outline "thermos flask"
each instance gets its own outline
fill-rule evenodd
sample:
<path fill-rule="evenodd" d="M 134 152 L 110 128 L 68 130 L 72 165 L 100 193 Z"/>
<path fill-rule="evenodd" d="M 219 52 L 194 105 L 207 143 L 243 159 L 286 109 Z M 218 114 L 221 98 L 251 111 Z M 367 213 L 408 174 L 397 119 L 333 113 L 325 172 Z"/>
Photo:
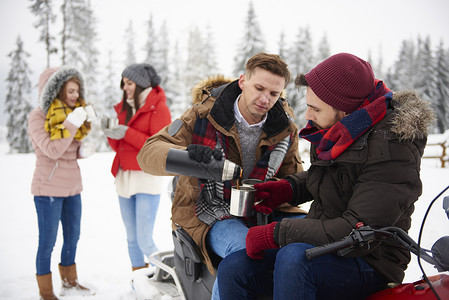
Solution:
<path fill-rule="evenodd" d="M 189 157 L 188 151 L 173 148 L 168 151 L 166 162 L 166 171 L 175 174 L 195 177 L 203 179 L 218 181 L 233 180 L 240 178 L 241 174 L 241 167 L 230 161 L 225 159 L 217 160 L 212 157 L 210 163 L 199 162 Z"/>

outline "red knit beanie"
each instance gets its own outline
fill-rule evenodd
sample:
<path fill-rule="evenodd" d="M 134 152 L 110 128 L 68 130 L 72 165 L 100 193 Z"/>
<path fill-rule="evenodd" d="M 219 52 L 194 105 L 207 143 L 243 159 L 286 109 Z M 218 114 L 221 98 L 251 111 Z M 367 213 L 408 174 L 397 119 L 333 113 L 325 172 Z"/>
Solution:
<path fill-rule="evenodd" d="M 339 53 L 328 58 L 320 63 L 308 73 L 305 76 L 308 85 L 317 96 L 321 100 L 333 107 L 347 113 L 351 113 L 358 109 L 362 103 L 371 93 L 375 88 L 375 79 L 373 71 L 369 63 L 351 54 L 345 53 Z"/>

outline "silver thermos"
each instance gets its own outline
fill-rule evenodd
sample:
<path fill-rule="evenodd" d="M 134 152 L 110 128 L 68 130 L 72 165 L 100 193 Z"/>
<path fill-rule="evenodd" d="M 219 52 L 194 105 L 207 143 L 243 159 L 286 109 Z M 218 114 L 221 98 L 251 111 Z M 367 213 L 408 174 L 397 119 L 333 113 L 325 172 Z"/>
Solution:
<path fill-rule="evenodd" d="M 195 177 L 203 179 L 218 181 L 233 180 L 240 178 L 241 174 L 241 167 L 230 161 L 225 159 L 217 160 L 212 157 L 210 163 L 199 162 L 189 157 L 188 152 L 189 151 L 173 148 L 168 151 L 166 163 L 166 171 L 175 174 Z"/>

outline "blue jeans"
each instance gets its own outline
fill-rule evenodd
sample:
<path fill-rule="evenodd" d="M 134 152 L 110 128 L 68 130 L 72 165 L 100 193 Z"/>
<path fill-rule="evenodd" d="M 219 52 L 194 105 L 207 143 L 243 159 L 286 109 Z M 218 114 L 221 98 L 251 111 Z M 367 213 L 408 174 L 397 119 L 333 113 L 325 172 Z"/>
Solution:
<path fill-rule="evenodd" d="M 279 249 L 266 250 L 263 260 L 255 260 L 248 257 L 245 250 L 238 251 L 228 256 L 220 262 L 217 276 L 221 300 L 233 299 L 257 299 L 257 294 L 273 295 L 273 299 L 280 299 L 284 300 L 293 299 L 363 299 L 385 287 L 386 281 L 368 264 L 362 258 L 345 258 L 330 254 L 309 261 L 305 256 L 305 250 L 313 246 L 301 243 L 293 243 Z"/>
<path fill-rule="evenodd" d="M 226 219 L 214 223 L 210 229 L 206 237 L 206 243 L 208 251 L 212 251 L 219 256 L 223 258 L 236 251 L 246 248 L 246 235 L 248 231 L 248 228 L 241 219 Z M 219 296 L 217 280 L 215 280 L 211 299 L 216 300 L 220 299 Z"/>
<path fill-rule="evenodd" d="M 248 230 L 241 219 L 227 219 L 225 220 L 219 221 L 213 224 L 206 237 L 206 242 L 208 250 L 211 250 L 218 255 L 223 258 L 234 252 L 242 249 L 246 249 L 246 237 Z M 291 214 L 280 212 L 278 212 L 272 216 L 275 220 L 279 221 L 286 217 L 300 218 L 304 218 L 306 214 Z M 211 300 L 220 300 L 219 293 L 218 277 L 214 283 Z"/>
<path fill-rule="evenodd" d="M 34 200 L 38 219 L 39 241 L 36 259 L 36 267 L 37 275 L 44 275 L 51 272 L 51 256 L 56 240 L 60 220 L 61 221 L 63 233 L 63 244 L 61 254 L 61 266 L 69 266 L 75 263 L 77 244 L 80 234 L 80 224 L 82 207 L 80 194 L 72 196 L 65 197 L 34 196 Z"/>
<path fill-rule="evenodd" d="M 122 218 L 126 229 L 128 249 L 132 267 L 141 267 L 145 266 L 145 256 L 148 256 L 152 253 L 158 251 L 153 239 L 153 230 L 159 204 L 160 195 L 156 195 L 139 193 L 127 198 L 119 196 L 119 201 Z"/>
<path fill-rule="evenodd" d="M 241 249 L 245 249 L 246 245 L 246 235 L 248 231 L 248 228 L 241 219 L 226 219 L 224 220 L 218 221 L 212 225 L 206 237 L 206 242 L 208 250 L 212 251 L 219 256 L 223 258 L 232 253 Z"/>
<path fill-rule="evenodd" d="M 246 237 L 248 230 L 248 228 L 242 219 L 226 219 L 214 223 L 207 234 L 206 239 L 207 249 L 212 251 L 219 256 L 223 258 L 236 251 L 246 248 Z M 292 214 L 280 212 L 276 212 L 273 216 L 275 221 L 279 221 L 286 217 L 291 218 L 304 218 L 306 214 Z"/>

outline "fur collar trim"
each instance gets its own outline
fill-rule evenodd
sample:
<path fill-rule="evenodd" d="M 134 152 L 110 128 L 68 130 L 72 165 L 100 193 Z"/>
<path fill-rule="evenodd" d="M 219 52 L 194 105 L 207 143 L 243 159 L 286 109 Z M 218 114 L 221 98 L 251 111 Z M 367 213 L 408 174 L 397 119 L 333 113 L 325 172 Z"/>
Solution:
<path fill-rule="evenodd" d="M 45 113 L 47 113 L 50 106 L 52 102 L 53 102 L 64 83 L 73 77 L 77 77 L 81 81 L 80 92 L 80 98 L 84 98 L 84 84 L 82 75 L 77 69 L 68 66 L 64 66 L 57 69 L 48 79 L 43 85 L 42 93 L 39 102 L 40 106 Z"/>
<path fill-rule="evenodd" d="M 211 90 L 218 87 L 229 83 L 235 80 L 230 78 L 223 75 L 215 75 L 206 78 L 197 83 L 193 88 L 191 93 L 192 97 L 192 104 L 198 103 L 204 100 L 204 96 L 208 96 Z"/>
<path fill-rule="evenodd" d="M 391 131 L 398 135 L 400 141 L 422 139 L 428 135 L 428 128 L 435 122 L 435 115 L 433 110 L 432 110 L 430 102 L 424 100 L 418 97 L 417 93 L 414 91 L 402 91 L 394 93 L 393 98 L 394 102 L 393 104 L 395 113 L 391 120 Z"/>

